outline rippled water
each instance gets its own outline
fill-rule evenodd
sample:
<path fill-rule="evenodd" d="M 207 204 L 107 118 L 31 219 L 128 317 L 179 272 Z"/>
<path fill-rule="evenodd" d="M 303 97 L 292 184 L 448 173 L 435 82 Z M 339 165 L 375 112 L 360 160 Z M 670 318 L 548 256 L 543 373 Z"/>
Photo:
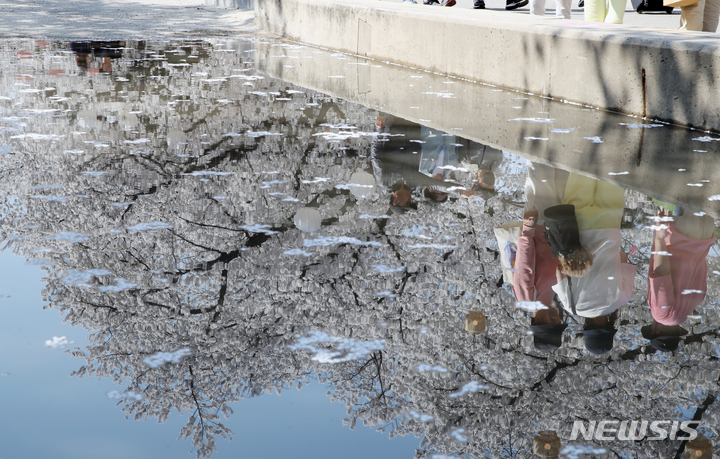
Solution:
<path fill-rule="evenodd" d="M 676 433 L 681 421 L 699 420 L 698 431 L 715 443 L 718 421 L 718 254 L 714 238 L 720 191 L 716 178 L 717 135 L 614 114 L 289 43 L 252 37 L 233 40 L 90 42 L 7 41 L 0 43 L 0 180 L 3 277 L 0 286 L 3 405 L 13 407 L 0 454 L 20 458 L 31 435 L 17 427 L 41 424 L 42 430 L 62 429 L 63 437 L 51 437 L 59 457 L 96 457 L 108 448 L 118 457 L 139 456 L 135 444 L 193 452 L 197 454 L 283 456 L 273 443 L 302 441 L 281 430 L 246 435 L 271 412 L 305 426 L 325 422 L 374 428 L 300 433 L 307 445 L 337 444 L 341 452 L 309 448 L 309 455 L 332 457 L 365 451 L 354 443 L 380 442 L 370 455 L 434 457 L 532 457 L 533 439 L 540 431 L 555 430 L 565 446 L 564 458 L 586 452 L 597 457 L 679 457 L 686 444 Z M 555 266 L 541 230 L 535 230 L 536 257 L 517 239 L 526 210 L 573 203 L 581 244 L 594 255 L 589 273 L 561 281 L 554 301 Z M 621 434 L 571 439 L 574 421 L 609 421 Z M 542 317 L 557 309 L 558 322 L 568 324 L 552 350 L 543 345 Z M 630 442 L 625 421 L 662 422 Z M 63 430 L 62 410 L 85 413 L 71 430 Z M 56 386 L 44 382 L 70 366 L 75 377 Z M 652 247 L 653 235 L 669 227 L 671 245 Z M 652 261 L 656 272 L 672 269 L 663 282 L 648 282 Z M 498 237 L 496 229 L 511 222 L 516 236 Z M 39 292 L 45 305 L 63 317 L 40 311 Z M 346 415 L 330 413 L 323 406 L 347 408 Z"/>

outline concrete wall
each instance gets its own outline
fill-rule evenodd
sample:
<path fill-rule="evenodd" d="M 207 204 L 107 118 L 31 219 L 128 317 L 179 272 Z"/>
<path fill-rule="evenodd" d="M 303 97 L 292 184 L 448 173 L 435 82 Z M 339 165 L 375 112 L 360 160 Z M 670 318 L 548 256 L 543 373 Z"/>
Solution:
<path fill-rule="evenodd" d="M 478 15 L 466 9 L 441 8 L 367 0 L 255 0 L 256 20 L 259 27 L 294 40 L 379 60 L 392 62 L 443 74 L 525 91 L 530 93 L 651 118 L 720 131 L 720 43 L 713 34 L 691 33 L 615 25 L 544 19 L 487 10 Z"/>
<path fill-rule="evenodd" d="M 540 98 L 461 80 L 450 80 L 446 77 L 360 58 L 349 58 L 336 53 L 287 50 L 275 43 L 256 43 L 256 67 L 270 76 L 428 126 L 536 161 L 561 167 L 639 191 L 650 196 L 720 217 L 720 200 L 708 199 L 720 195 L 720 170 L 717 166 L 718 142 L 706 141 L 707 134 L 684 128 L 649 124 L 620 114 Z M 295 58 L 288 62 L 284 54 L 292 54 Z"/>

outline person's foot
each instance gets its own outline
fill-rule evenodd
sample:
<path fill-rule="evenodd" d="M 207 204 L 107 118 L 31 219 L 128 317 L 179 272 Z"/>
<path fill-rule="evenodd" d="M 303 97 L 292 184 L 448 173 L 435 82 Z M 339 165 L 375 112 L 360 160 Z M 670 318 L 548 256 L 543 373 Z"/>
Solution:
<path fill-rule="evenodd" d="M 474 3 L 473 8 L 476 9 L 485 9 L 485 4 L 484 0 L 476 0 Z"/>
<path fill-rule="evenodd" d="M 584 0 L 579 0 L 578 5 L 579 8 L 583 8 L 584 6 Z"/>
<path fill-rule="evenodd" d="M 456 4 L 456 0 L 441 0 L 440 5 L 442 6 L 451 7 L 455 5 Z"/>
<path fill-rule="evenodd" d="M 506 10 L 513 10 L 527 5 L 529 1 L 530 0 L 507 0 L 506 6 Z"/>

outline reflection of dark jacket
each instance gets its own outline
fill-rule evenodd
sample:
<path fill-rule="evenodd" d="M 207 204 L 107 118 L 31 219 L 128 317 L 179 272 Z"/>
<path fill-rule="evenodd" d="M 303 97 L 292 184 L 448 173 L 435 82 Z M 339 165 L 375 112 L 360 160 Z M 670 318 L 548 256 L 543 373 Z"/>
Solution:
<path fill-rule="evenodd" d="M 558 257 L 558 255 L 566 256 L 570 253 L 581 248 L 578 225 L 575 214 L 575 209 L 574 205 L 566 204 L 547 208 L 544 212 L 546 235 L 554 257 Z"/>

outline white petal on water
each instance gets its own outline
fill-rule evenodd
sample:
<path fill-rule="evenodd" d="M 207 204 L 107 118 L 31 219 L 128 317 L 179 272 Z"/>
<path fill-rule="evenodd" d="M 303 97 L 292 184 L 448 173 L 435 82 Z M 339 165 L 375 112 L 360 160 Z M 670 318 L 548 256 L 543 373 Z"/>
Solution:
<path fill-rule="evenodd" d="M 247 131 L 245 134 L 246 136 L 256 138 L 256 137 L 269 136 L 282 136 L 283 134 L 282 133 L 263 131 L 254 132 L 256 131 Z"/>
<path fill-rule="evenodd" d="M 625 175 L 629 175 L 629 171 L 623 171 L 621 172 L 608 172 L 608 175 L 612 176 Z"/>
<path fill-rule="evenodd" d="M 624 126 L 625 126 L 632 129 L 643 128 L 647 128 L 664 127 L 664 125 L 660 124 L 637 124 L 619 123 L 619 125 Z"/>
<path fill-rule="evenodd" d="M 303 246 L 307 247 L 324 246 L 330 246 L 340 244 L 347 244 L 363 246 L 374 246 L 379 247 L 383 244 L 375 241 L 362 241 L 356 238 L 341 236 L 342 237 L 329 236 L 315 239 L 304 239 Z"/>
<path fill-rule="evenodd" d="M 445 92 L 424 92 L 421 94 L 430 95 L 434 95 L 439 98 L 447 98 L 445 99 L 455 98 L 454 94 Z"/>
<path fill-rule="evenodd" d="M 304 184 L 309 184 L 320 183 L 331 180 L 330 178 L 318 177 L 316 177 L 312 180 L 302 180 L 300 181 Z"/>
<path fill-rule="evenodd" d="M 450 432 L 450 436 L 452 436 L 457 441 L 461 443 L 464 443 L 468 441 L 467 437 L 461 434 L 465 433 L 465 429 L 463 428 L 459 428 Z"/>
<path fill-rule="evenodd" d="M 449 395 L 450 398 L 455 398 L 460 397 L 468 393 L 473 393 L 479 390 L 486 390 L 490 387 L 485 385 L 481 385 L 476 381 L 470 381 L 463 386 L 460 392 L 454 393 Z"/>
<path fill-rule="evenodd" d="M 538 301 L 520 301 L 515 303 L 515 308 L 526 310 L 532 312 L 541 310 L 549 308 L 547 306 Z"/>
<path fill-rule="evenodd" d="M 524 121 L 534 123 L 552 123 L 556 120 L 552 119 L 546 118 L 528 117 L 530 118 L 519 118 L 507 119 L 507 121 Z"/>
<path fill-rule="evenodd" d="M 551 133 L 569 133 L 575 130 L 573 129 L 575 128 L 560 129 L 562 128 L 555 128 L 551 130 Z"/>
<path fill-rule="evenodd" d="M 170 362 L 175 363 L 179 363 L 183 358 L 187 356 L 192 355 L 192 350 L 188 348 L 184 348 L 173 352 L 159 352 L 152 355 L 142 360 L 147 365 L 152 368 L 157 368 Z"/>
<path fill-rule="evenodd" d="M 700 212 L 693 213 L 694 216 L 702 217 L 703 216 L 708 215 L 704 212 L 700 211 Z"/>
<path fill-rule="evenodd" d="M 529 136 L 531 137 L 524 137 L 524 140 L 528 141 L 535 140 L 541 140 L 545 141 L 550 140 L 547 138 L 535 137 Z"/>
<path fill-rule="evenodd" d="M 415 367 L 418 372 L 434 372 L 445 373 L 449 370 L 441 366 L 434 366 L 426 364 L 421 364 Z"/>
<path fill-rule="evenodd" d="M 454 245 L 431 244 L 430 244 L 413 244 L 406 247 L 411 248 L 429 248 L 447 250 L 451 249 L 455 249 L 458 247 Z"/>
<path fill-rule="evenodd" d="M 51 240 L 63 240 L 71 242 L 82 242 L 86 240 L 92 236 L 89 234 L 84 234 L 72 232 L 61 232 L 51 236 L 46 236 L 46 239 Z"/>
<path fill-rule="evenodd" d="M 105 394 L 108 398 L 116 400 L 124 400 L 139 401 L 143 399 L 144 395 L 141 393 L 133 391 L 120 392 L 118 391 L 110 391 Z"/>
<path fill-rule="evenodd" d="M 312 256 L 312 253 L 304 251 L 305 250 L 299 249 L 292 249 L 290 250 L 284 251 L 283 254 L 293 256 L 303 256 L 307 257 Z"/>
<path fill-rule="evenodd" d="M 173 228 L 173 226 L 164 222 L 160 222 L 156 221 L 157 222 L 140 223 L 133 226 L 127 228 L 128 230 L 133 231 L 158 230 L 156 229 L 168 229 Z"/>
<path fill-rule="evenodd" d="M 414 418 L 417 419 L 422 422 L 428 422 L 435 418 L 432 415 L 422 414 L 414 410 L 411 410 L 407 413 Z"/>
<path fill-rule="evenodd" d="M 584 137 L 582 138 L 586 140 L 590 140 L 594 143 L 604 143 L 599 136 L 595 136 L 591 137 Z"/>
<path fill-rule="evenodd" d="M 87 270 L 70 270 L 63 276 L 62 280 L 65 284 L 84 287 L 92 287 L 89 283 L 94 277 L 111 275 L 114 274 L 110 271 L 102 269 L 91 269 Z"/>
<path fill-rule="evenodd" d="M 701 183 L 688 183 L 687 186 L 697 187 L 701 187 L 704 185 Z"/>
<path fill-rule="evenodd" d="M 692 140 L 696 141 L 705 142 L 720 141 L 720 138 L 715 138 L 708 136 L 703 136 L 701 137 L 693 138 Z"/>
<path fill-rule="evenodd" d="M 360 359 L 375 351 L 384 349 L 385 340 L 361 341 L 350 338 L 343 338 L 332 336 L 320 331 L 310 331 L 307 337 L 296 335 L 297 340 L 296 344 L 288 346 L 289 349 L 296 350 L 308 350 L 315 354 L 311 359 L 323 363 L 337 363 Z M 320 347 L 312 346 L 319 343 L 331 343 L 335 344 L 335 348 Z"/>
<path fill-rule="evenodd" d="M 373 270 L 374 270 L 381 273 L 388 273 L 401 272 L 405 271 L 405 266 L 393 267 L 389 267 L 385 265 L 372 265 Z"/>
<path fill-rule="evenodd" d="M 30 195 L 31 198 L 44 200 L 54 202 L 66 202 L 68 198 L 63 196 L 56 196 L 36 195 Z"/>
<path fill-rule="evenodd" d="M 579 445 L 566 445 L 560 452 L 560 454 L 567 457 L 567 459 L 583 459 L 585 454 L 593 454 L 597 455 L 604 454 L 608 451 L 604 448 L 601 448 L 593 446 Z"/>
<path fill-rule="evenodd" d="M 262 233 L 268 235 L 273 235 L 279 233 L 270 229 L 272 227 L 269 225 L 261 225 L 255 224 L 257 225 L 248 225 L 240 226 L 238 227 L 247 231 L 254 233 Z"/>

